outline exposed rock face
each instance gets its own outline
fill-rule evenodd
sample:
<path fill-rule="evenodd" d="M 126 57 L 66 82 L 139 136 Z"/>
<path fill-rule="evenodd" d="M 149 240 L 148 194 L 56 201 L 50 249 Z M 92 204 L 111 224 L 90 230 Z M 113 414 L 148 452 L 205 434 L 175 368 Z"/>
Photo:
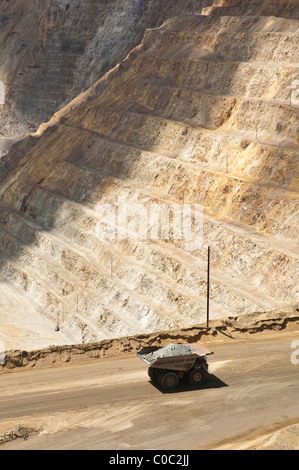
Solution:
<path fill-rule="evenodd" d="M 55 112 L 89 87 L 110 69 L 123 60 L 130 51 L 141 42 L 145 28 L 159 26 L 163 21 L 173 15 L 191 11 L 213 3 L 206 0 L 199 1 L 123 0 L 79 0 L 75 1 L 61 0 L 17 0 L 12 2 L 2 2 L 0 13 L 0 80 L 4 83 L 6 90 L 5 106 L 0 105 L 0 155 L 6 152 L 12 141 L 30 131 L 36 130 L 42 122 L 47 122 Z"/>
<path fill-rule="evenodd" d="M 50 124 L 41 128 L 40 133 L 17 144 L 3 160 L 0 169 L 0 244 L 1 298 L 14 299 L 14 311 L 0 304 L 3 342 L 9 333 L 11 323 L 28 330 L 18 319 L 21 311 L 29 318 L 41 317 L 55 325 L 58 313 L 63 342 L 91 341 L 190 325 L 204 321 L 206 312 L 206 269 L 207 245 L 211 245 L 211 315 L 215 318 L 245 314 L 260 310 L 282 308 L 296 301 L 298 272 L 298 128 L 299 106 L 290 101 L 291 85 L 299 78 L 299 21 L 285 18 L 254 16 L 237 16 L 235 11 L 234 17 L 187 15 L 168 20 L 161 28 L 147 31 L 143 41 L 122 63 L 55 116 Z M 184 239 L 137 239 L 131 234 L 110 240 L 98 229 L 104 226 L 109 231 L 113 225 L 100 209 L 104 203 L 116 208 L 120 196 L 128 209 L 137 203 L 148 210 L 152 204 L 182 207 L 182 203 L 202 206 L 204 215 L 203 233 L 204 245 L 195 250 L 187 250 Z M 40 327 L 47 340 L 46 326 Z"/>
<path fill-rule="evenodd" d="M 225 15 L 244 15 L 275 16 L 279 17 L 279 16 L 292 19 L 299 18 L 299 0 L 248 0 L 244 1 L 238 0 L 214 0 L 212 5 L 203 10 L 203 14 L 211 14 L 224 16 Z"/>

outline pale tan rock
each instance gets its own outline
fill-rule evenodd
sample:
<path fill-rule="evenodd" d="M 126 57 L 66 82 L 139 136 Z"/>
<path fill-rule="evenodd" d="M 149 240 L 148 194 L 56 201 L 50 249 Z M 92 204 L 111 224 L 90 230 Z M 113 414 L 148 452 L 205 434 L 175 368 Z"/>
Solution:
<path fill-rule="evenodd" d="M 299 23 L 295 9 L 285 1 L 286 14 L 279 18 L 272 16 L 241 16 L 244 12 L 236 1 L 232 16 L 181 15 L 165 22 L 160 28 L 147 31 L 141 44 L 130 53 L 127 58 L 59 112 L 35 134 L 19 142 L 0 162 L 0 271 L 3 282 L 0 286 L 0 293 L 9 290 L 16 304 L 11 318 L 6 306 L 0 304 L 0 318 L 20 331 L 20 341 L 29 345 L 35 335 L 24 336 L 24 317 L 17 315 L 29 304 L 28 317 L 39 315 L 51 322 L 52 331 L 42 320 L 37 331 L 46 346 L 52 343 L 53 332 L 58 321 L 57 344 L 78 343 L 191 326 L 205 321 L 207 246 L 211 246 L 211 319 L 219 319 L 262 311 L 283 310 L 298 301 L 298 106 L 290 101 L 291 86 L 299 72 Z M 115 207 L 119 197 L 125 198 L 127 207 L 140 203 L 148 210 L 152 204 L 198 204 L 204 209 L 203 246 L 195 251 L 187 250 L 184 239 L 159 239 L 135 240 L 131 233 L 126 239 L 106 240 L 98 236 L 99 223 L 104 222 L 109 230 L 109 220 L 99 216 L 99 206 L 104 203 Z M 272 1 L 267 14 L 274 15 L 276 10 Z"/>

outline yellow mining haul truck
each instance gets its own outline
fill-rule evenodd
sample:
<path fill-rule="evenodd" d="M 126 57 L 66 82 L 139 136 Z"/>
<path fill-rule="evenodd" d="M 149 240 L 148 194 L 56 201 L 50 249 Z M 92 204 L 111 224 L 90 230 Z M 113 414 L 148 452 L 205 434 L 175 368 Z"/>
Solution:
<path fill-rule="evenodd" d="M 163 347 L 143 347 L 136 355 L 145 362 L 149 366 L 148 370 L 148 374 L 152 381 L 168 391 L 174 390 L 178 385 L 180 379 L 187 378 L 190 384 L 195 386 L 203 384 L 209 375 L 208 370 L 207 356 L 214 353 L 198 343 L 180 344 L 182 343 L 173 343 Z"/>

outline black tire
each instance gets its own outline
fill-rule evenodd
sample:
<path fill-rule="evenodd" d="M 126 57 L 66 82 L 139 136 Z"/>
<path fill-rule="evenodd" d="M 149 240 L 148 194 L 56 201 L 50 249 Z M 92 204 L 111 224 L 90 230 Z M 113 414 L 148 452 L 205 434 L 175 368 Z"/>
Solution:
<path fill-rule="evenodd" d="M 202 385 L 206 381 L 207 375 L 207 373 L 201 368 L 194 368 L 189 372 L 188 379 L 190 384 L 194 386 Z"/>
<path fill-rule="evenodd" d="M 157 380 L 157 370 L 155 368 L 149 367 L 148 370 L 148 375 L 153 382 L 156 382 Z"/>
<path fill-rule="evenodd" d="M 179 379 L 177 374 L 174 372 L 170 371 L 166 371 L 159 374 L 159 383 L 162 387 L 163 388 L 168 391 L 174 390 L 177 387 Z"/>

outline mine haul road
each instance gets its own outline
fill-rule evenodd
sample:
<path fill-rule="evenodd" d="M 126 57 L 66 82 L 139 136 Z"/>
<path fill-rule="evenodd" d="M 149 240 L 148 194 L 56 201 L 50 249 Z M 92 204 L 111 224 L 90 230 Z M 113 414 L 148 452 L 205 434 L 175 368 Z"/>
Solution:
<path fill-rule="evenodd" d="M 38 433 L 30 434 L 28 440 L 18 439 L 1 445 L 0 450 L 17 449 L 53 449 L 112 450 L 188 450 L 192 449 L 245 448 L 276 431 L 299 422 L 299 365 L 295 359 L 299 357 L 294 348 L 294 341 L 299 340 L 299 331 L 257 334 L 236 340 L 223 337 L 222 341 L 204 342 L 206 346 L 214 350 L 214 355 L 209 357 L 211 380 L 198 390 L 186 385 L 171 393 L 163 392 L 151 383 L 147 375 L 147 365 L 134 355 L 48 369 L 40 369 L 0 375 L 0 433 L 22 426 L 40 429 Z"/>

